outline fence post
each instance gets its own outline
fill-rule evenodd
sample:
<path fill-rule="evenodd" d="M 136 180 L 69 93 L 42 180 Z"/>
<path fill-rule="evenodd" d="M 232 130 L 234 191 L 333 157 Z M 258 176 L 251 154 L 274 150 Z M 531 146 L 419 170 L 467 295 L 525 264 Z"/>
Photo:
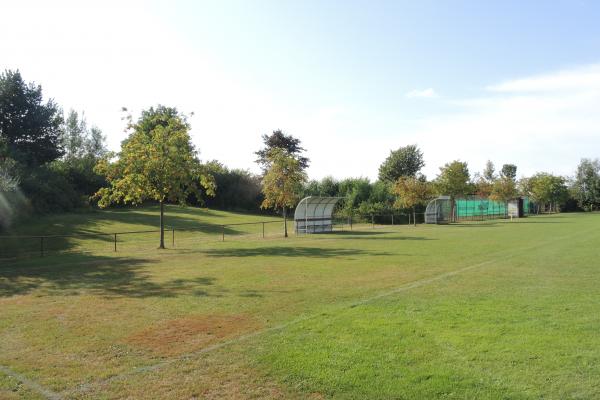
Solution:
<path fill-rule="evenodd" d="M 372 229 L 374 229 L 374 216 L 372 213 Z"/>
<path fill-rule="evenodd" d="M 392 212 L 391 219 L 391 225 L 394 226 L 394 215 Z"/>
<path fill-rule="evenodd" d="M 41 257 L 44 257 L 44 238 L 43 236 L 39 238 L 41 239 L 40 243 L 40 247 Z"/>
<path fill-rule="evenodd" d="M 262 238 L 266 237 L 265 236 L 265 224 L 266 223 L 262 222 Z"/>
<path fill-rule="evenodd" d="M 225 237 L 225 225 L 222 225 L 222 240 L 224 243 Z"/>
<path fill-rule="evenodd" d="M 114 236 L 114 252 L 117 252 L 117 233 L 115 233 Z"/>
<path fill-rule="evenodd" d="M 175 247 L 175 229 L 173 226 L 172 231 L 172 247 Z"/>
<path fill-rule="evenodd" d="M 350 229 L 352 232 L 352 227 L 353 223 L 352 219 L 352 215 L 350 215 L 350 221 L 349 226 L 350 224 Z"/>
<path fill-rule="evenodd" d="M 412 214 L 408 213 L 408 225 L 412 224 L 411 223 L 411 215 Z"/>

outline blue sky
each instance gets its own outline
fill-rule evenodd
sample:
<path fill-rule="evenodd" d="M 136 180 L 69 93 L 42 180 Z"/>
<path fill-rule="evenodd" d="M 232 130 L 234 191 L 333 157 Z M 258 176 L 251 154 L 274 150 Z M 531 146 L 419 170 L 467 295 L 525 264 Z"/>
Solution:
<path fill-rule="evenodd" d="M 0 26 L 0 68 L 19 68 L 27 79 L 42 83 L 46 93 L 65 107 L 85 111 L 89 122 L 97 124 L 108 135 L 110 147 L 116 150 L 124 136 L 119 110 L 125 105 L 135 112 L 157 103 L 177 106 L 184 112 L 194 111 L 192 135 L 203 159 L 217 159 L 229 166 L 257 170 L 252 152 L 260 147 L 260 134 L 280 128 L 302 139 L 311 160 L 310 177 L 377 176 L 377 167 L 392 149 L 416 142 L 424 151 L 427 164 L 424 172 L 433 179 L 442 164 L 457 158 L 468 162 L 472 173 L 482 169 L 487 158 L 498 164 L 517 163 L 521 175 L 543 170 L 570 175 L 581 157 L 600 157 L 600 2 L 493 2 L 241 1 L 100 2 L 96 4 L 66 1 L 52 2 L 2 2 L 3 14 L 12 16 Z"/>

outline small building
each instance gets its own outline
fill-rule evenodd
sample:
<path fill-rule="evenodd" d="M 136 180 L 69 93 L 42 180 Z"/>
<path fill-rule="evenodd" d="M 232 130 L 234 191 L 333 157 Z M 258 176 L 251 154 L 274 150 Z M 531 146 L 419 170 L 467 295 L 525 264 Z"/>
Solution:
<path fill-rule="evenodd" d="M 449 196 L 438 196 L 438 197 L 430 201 L 427 206 L 425 212 L 425 224 L 447 224 L 451 222 L 451 204 Z"/>
<path fill-rule="evenodd" d="M 295 230 L 296 233 L 324 233 L 333 231 L 333 212 L 337 203 L 343 197 L 328 197 L 310 196 L 302 199 L 296 207 L 294 216 Z"/>

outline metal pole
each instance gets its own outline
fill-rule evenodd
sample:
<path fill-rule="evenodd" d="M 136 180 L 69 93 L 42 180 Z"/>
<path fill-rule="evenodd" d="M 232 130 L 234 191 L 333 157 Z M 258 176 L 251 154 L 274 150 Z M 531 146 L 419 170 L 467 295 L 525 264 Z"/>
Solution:
<path fill-rule="evenodd" d="M 40 237 L 41 241 L 40 243 L 40 247 L 41 257 L 44 257 L 44 237 Z"/>
<path fill-rule="evenodd" d="M 117 250 L 117 235 L 115 232 L 114 237 L 114 252 L 118 251 Z"/>
<path fill-rule="evenodd" d="M 175 247 L 175 230 L 176 229 L 172 228 L 172 247 Z"/>
<path fill-rule="evenodd" d="M 352 223 L 353 225 L 352 219 L 352 215 L 350 215 L 350 229 L 352 232 Z"/>
<path fill-rule="evenodd" d="M 222 228 L 222 240 L 224 243 L 225 237 L 225 225 L 223 225 Z"/>
<path fill-rule="evenodd" d="M 262 222 L 262 238 L 266 237 L 265 236 L 265 224 L 266 223 Z"/>
<path fill-rule="evenodd" d="M 374 216 L 372 213 L 372 229 L 374 229 Z"/>
<path fill-rule="evenodd" d="M 392 212 L 391 219 L 391 223 L 393 227 L 394 225 L 394 215 Z"/>
<path fill-rule="evenodd" d="M 411 222 L 411 215 L 412 214 L 408 213 L 408 223 L 410 226 Z"/>

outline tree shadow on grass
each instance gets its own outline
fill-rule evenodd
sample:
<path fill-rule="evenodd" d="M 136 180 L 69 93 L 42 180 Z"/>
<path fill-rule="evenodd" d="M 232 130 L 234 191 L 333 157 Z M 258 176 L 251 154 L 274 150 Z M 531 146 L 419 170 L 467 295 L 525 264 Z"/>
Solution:
<path fill-rule="evenodd" d="M 159 241 L 159 227 L 158 206 L 147 206 L 143 208 L 121 208 L 59 214 L 23 221 L 16 229 L 0 238 L 0 258 L 20 258 L 44 252 L 110 250 L 114 241 L 114 233 L 118 233 L 116 241 L 138 242 L 155 240 L 158 247 Z M 168 206 L 165 213 L 166 239 L 168 243 L 171 227 L 178 231 L 185 231 L 200 235 L 233 236 L 259 232 L 260 224 L 243 226 L 225 225 L 200 220 L 200 218 L 224 218 L 224 216 L 211 210 L 173 206 Z M 136 231 L 151 231 L 143 233 L 127 233 Z M 53 236 L 42 239 L 38 236 Z"/>
<path fill-rule="evenodd" d="M 157 282 L 151 279 L 150 271 L 147 266 L 156 261 L 138 258 L 126 258 L 77 255 L 70 257 L 64 257 L 65 262 L 58 264 L 42 264 L 38 261 L 32 265 L 14 266 L 6 266 L 0 267 L 0 297 L 8 297 L 36 292 L 42 295 L 77 295 L 82 292 L 109 297 L 128 297 L 135 298 L 158 297 L 176 297 L 183 294 L 199 296 L 219 296 L 218 291 L 206 291 L 215 284 L 215 278 L 209 277 L 194 277 L 187 279 L 174 279 L 163 282 Z"/>
<path fill-rule="evenodd" d="M 273 246 L 265 246 L 256 248 L 246 248 L 210 249 L 203 252 L 210 257 L 255 257 L 259 256 L 276 257 L 291 257 L 314 258 L 349 257 L 354 256 L 382 256 L 391 255 L 391 253 L 383 252 L 376 252 L 357 249 L 334 248 L 312 247 Z"/>

